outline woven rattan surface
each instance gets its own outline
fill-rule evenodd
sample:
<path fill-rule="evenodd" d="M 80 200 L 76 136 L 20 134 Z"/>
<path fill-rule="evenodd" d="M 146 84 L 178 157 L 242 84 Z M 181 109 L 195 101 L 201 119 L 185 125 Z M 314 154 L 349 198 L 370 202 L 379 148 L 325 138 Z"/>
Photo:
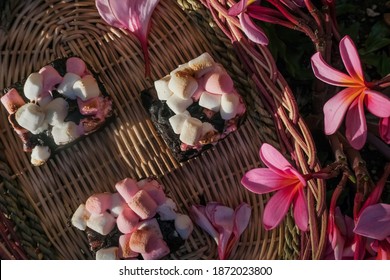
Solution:
<path fill-rule="evenodd" d="M 1 107 L 0 138 L 3 144 L 6 161 L 10 168 L 9 176 L 16 184 L 40 224 L 40 231 L 47 242 L 41 251 L 45 258 L 74 259 L 92 259 L 85 233 L 71 227 L 69 221 L 75 209 L 93 193 L 114 190 L 114 184 L 125 177 L 140 178 L 152 175 L 159 177 L 167 192 L 177 203 L 181 211 L 187 213 L 190 205 L 204 201 L 218 201 L 233 207 L 245 201 L 252 206 L 251 221 L 230 258 L 237 259 L 300 258 L 302 249 L 311 251 L 310 241 L 317 243 L 319 238 L 312 239 L 310 232 L 301 236 L 290 218 L 274 231 L 265 231 L 261 225 L 262 212 L 268 196 L 262 196 L 251 193 L 240 185 L 241 176 L 249 169 L 260 166 L 258 151 L 262 141 L 279 146 L 272 114 L 265 109 L 251 79 L 243 70 L 229 41 L 223 40 L 204 14 L 203 6 L 190 5 L 185 1 L 161 0 L 153 16 L 149 45 L 152 67 L 151 78 L 144 78 L 144 65 L 138 41 L 120 30 L 107 26 L 99 16 L 93 1 L 76 1 L 36 0 L 25 1 L 16 7 L 16 17 L 7 33 L 0 33 L 0 89 L 26 77 L 29 73 L 37 70 L 55 58 L 71 55 L 80 56 L 90 64 L 98 74 L 114 101 L 117 118 L 104 129 L 90 136 L 57 155 L 42 167 L 31 167 L 28 155 L 22 152 L 22 143 L 8 124 L 6 111 Z M 153 85 L 153 80 L 159 79 L 181 64 L 207 51 L 226 67 L 234 79 L 235 85 L 248 103 L 249 113 L 246 122 L 239 130 L 199 157 L 182 164 L 178 163 L 172 156 L 168 148 L 154 129 L 149 118 L 140 101 L 140 91 Z M 204 232 L 197 227 L 191 237 L 179 251 L 168 257 L 175 259 L 215 259 L 217 255 L 216 243 Z M 2 205 L 12 212 L 12 205 L 3 200 Z M 317 219 L 317 212 L 313 212 L 311 222 Z M 318 201 L 310 201 L 313 210 Z"/>

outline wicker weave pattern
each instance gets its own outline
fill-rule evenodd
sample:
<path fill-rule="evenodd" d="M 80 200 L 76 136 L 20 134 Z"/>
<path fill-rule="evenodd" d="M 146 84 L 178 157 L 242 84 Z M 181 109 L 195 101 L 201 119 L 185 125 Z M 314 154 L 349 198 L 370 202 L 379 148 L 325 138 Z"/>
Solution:
<path fill-rule="evenodd" d="M 28 2 L 17 11 L 17 17 L 6 36 L 0 36 L 0 88 L 5 87 L 23 78 L 55 58 L 72 54 L 83 57 L 99 74 L 108 91 L 112 95 L 117 112 L 117 119 L 103 130 L 85 139 L 57 155 L 45 165 L 39 168 L 32 168 L 27 155 L 20 152 L 21 144 L 16 135 L 7 124 L 5 109 L 1 108 L 1 129 L 0 138 L 4 146 L 6 159 L 23 193 L 35 212 L 48 239 L 52 245 L 52 255 L 45 255 L 49 258 L 72 259 L 92 259 L 84 233 L 69 226 L 69 220 L 74 210 L 94 192 L 113 191 L 114 183 L 126 177 L 140 178 L 152 175 L 158 176 L 166 188 L 168 193 L 178 204 L 180 211 L 186 212 L 189 206 L 202 200 L 209 201 L 216 200 L 233 207 L 244 201 L 253 206 L 252 221 L 231 255 L 231 259 L 256 259 L 299 258 L 301 243 L 300 237 L 291 219 L 277 229 L 266 233 L 261 226 L 261 217 L 267 196 L 259 196 L 246 191 L 240 184 L 241 177 L 248 170 L 260 165 L 258 150 L 262 142 L 278 145 L 273 119 L 259 97 L 251 77 L 244 73 L 229 41 L 210 24 L 211 17 L 198 2 L 178 0 L 179 4 L 186 8 L 185 12 L 172 0 L 160 1 L 153 18 L 153 26 L 149 37 L 152 71 L 150 79 L 144 79 L 144 66 L 139 44 L 134 38 L 119 30 L 107 26 L 100 18 L 92 1 L 77 1 L 42 0 Z M 229 70 L 233 77 L 236 85 L 250 106 L 250 113 L 246 122 L 238 131 L 198 158 L 183 164 L 178 164 L 154 129 L 140 102 L 139 91 L 152 85 L 152 81 L 161 77 L 177 66 L 204 52 L 208 51 Z M 169 257 L 175 259 L 214 259 L 217 255 L 217 249 L 213 239 L 197 228 L 180 251 Z M 194 25 L 189 16 L 195 19 L 199 26 Z"/>

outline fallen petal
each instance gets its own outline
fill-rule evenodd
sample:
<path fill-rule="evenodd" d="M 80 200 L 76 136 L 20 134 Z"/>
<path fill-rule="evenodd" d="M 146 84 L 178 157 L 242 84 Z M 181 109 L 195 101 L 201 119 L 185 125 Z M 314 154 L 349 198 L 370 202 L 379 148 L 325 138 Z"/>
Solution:
<path fill-rule="evenodd" d="M 377 204 L 367 207 L 361 214 L 358 220 L 354 229 L 354 233 L 361 235 L 371 238 L 379 240 L 383 240 L 389 236 L 390 236 L 390 204 Z"/>
<path fill-rule="evenodd" d="M 273 171 L 278 174 L 284 177 L 286 175 L 284 171 L 289 169 L 293 169 L 292 165 L 291 165 L 279 151 L 271 145 L 266 143 L 265 143 L 261 146 L 260 151 L 260 157 L 264 164 Z"/>
<path fill-rule="evenodd" d="M 379 134 L 381 138 L 386 144 L 390 144 L 390 117 L 386 118 L 382 118 L 379 123 Z"/>
<path fill-rule="evenodd" d="M 243 12 L 246 8 L 247 6 L 248 0 L 241 0 L 232 6 L 228 11 L 228 15 L 233 16 L 237 16 Z"/>
<path fill-rule="evenodd" d="M 308 219 L 309 221 L 308 215 L 307 202 L 305 194 L 302 188 L 298 190 L 298 194 L 295 199 L 294 204 L 294 215 L 295 221 L 299 229 L 303 231 L 307 231 L 308 229 Z"/>
<path fill-rule="evenodd" d="M 249 39 L 255 43 L 257 43 L 263 45 L 268 45 L 269 41 L 267 37 L 263 31 L 256 25 L 246 13 L 243 13 L 238 16 L 242 29 Z"/>
<path fill-rule="evenodd" d="M 191 219 L 199 226 L 204 230 L 211 235 L 211 236 L 215 241 L 218 245 L 218 238 L 219 234 L 207 218 L 204 212 L 205 208 L 204 206 L 196 205 L 198 206 L 192 205 L 189 211 L 189 212 Z"/>

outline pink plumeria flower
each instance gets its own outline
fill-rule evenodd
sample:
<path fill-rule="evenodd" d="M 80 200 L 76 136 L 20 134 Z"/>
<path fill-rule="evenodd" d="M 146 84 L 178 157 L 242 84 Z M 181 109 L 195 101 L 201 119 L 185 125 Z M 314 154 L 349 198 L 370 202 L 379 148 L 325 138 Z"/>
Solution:
<path fill-rule="evenodd" d="M 242 30 L 247 36 L 250 40 L 256 43 L 263 45 L 268 45 L 269 41 L 263 30 L 252 21 L 249 7 L 257 1 L 255 0 L 241 0 L 231 7 L 227 13 L 231 16 L 238 16 Z"/>
<path fill-rule="evenodd" d="M 96 6 L 100 15 L 108 24 L 118 28 L 120 28 L 132 33 L 137 37 L 141 44 L 144 56 L 145 64 L 145 73 L 148 77 L 150 73 L 150 65 L 148 49 L 148 39 L 147 39 L 150 27 L 150 20 L 153 12 L 160 0 L 96 0 Z"/>
<path fill-rule="evenodd" d="M 378 92 L 371 89 L 372 85 L 365 81 L 357 49 L 353 42 L 349 36 L 345 36 L 340 42 L 339 48 L 342 60 L 349 75 L 341 72 L 333 68 L 325 62 L 320 53 L 318 52 L 312 56 L 311 62 L 314 73 L 317 78 L 329 84 L 346 88 L 327 101 L 323 109 L 324 113 L 325 133 L 328 135 L 334 134 L 339 128 L 345 116 L 346 136 L 352 147 L 356 149 L 360 149 L 364 146 L 367 136 L 367 127 L 364 109 L 364 104 L 370 113 L 381 118 L 386 118 L 390 117 L 390 99 L 386 96 Z"/>
<path fill-rule="evenodd" d="M 379 134 L 381 138 L 386 144 L 390 144 L 390 117 L 386 118 L 382 118 L 379 123 Z"/>
<path fill-rule="evenodd" d="M 311 179 L 311 175 L 302 175 L 283 157 L 281 153 L 272 146 L 268 144 L 263 144 L 260 149 L 260 157 L 264 164 L 269 168 L 258 168 L 248 171 L 243 177 L 241 181 L 242 185 L 254 193 L 263 194 L 276 191 L 266 205 L 263 216 L 263 224 L 267 230 L 272 229 L 279 225 L 289 209 L 291 204 L 293 205 L 294 217 L 298 228 L 305 232 L 308 228 L 308 212 L 306 199 L 304 189 L 307 183 L 307 179 Z"/>

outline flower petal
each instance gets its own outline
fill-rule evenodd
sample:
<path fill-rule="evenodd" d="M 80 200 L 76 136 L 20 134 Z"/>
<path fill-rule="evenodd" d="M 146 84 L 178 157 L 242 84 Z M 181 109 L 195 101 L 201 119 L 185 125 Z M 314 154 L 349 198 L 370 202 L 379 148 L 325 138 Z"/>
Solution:
<path fill-rule="evenodd" d="M 126 28 L 126 24 L 124 24 L 119 20 L 117 19 L 112 10 L 110 3 L 111 2 L 113 2 L 109 0 L 96 0 L 95 3 L 98 11 L 103 20 L 110 25 L 119 28 Z M 124 1 L 122 2 L 126 2 L 128 1 Z"/>
<path fill-rule="evenodd" d="M 372 90 L 368 89 L 364 91 L 365 95 L 365 104 L 368 110 L 374 115 L 381 118 L 385 118 L 390 117 L 390 98 L 379 92 Z"/>
<path fill-rule="evenodd" d="M 190 207 L 189 213 L 190 215 L 192 220 L 200 227 L 208 233 L 215 241 L 218 245 L 218 241 L 219 235 L 215 228 L 214 227 L 207 218 L 204 212 L 204 206 L 198 205 L 194 205 Z"/>
<path fill-rule="evenodd" d="M 383 240 L 389 236 L 390 236 L 390 204 L 374 204 L 374 205 L 367 207 L 361 214 L 356 224 L 354 231 L 357 234 L 365 236 L 371 238 L 379 240 Z"/>
<path fill-rule="evenodd" d="M 334 96 L 326 102 L 323 108 L 324 114 L 324 121 L 325 133 L 328 135 L 335 133 L 340 126 L 347 111 L 350 106 L 357 97 L 361 94 L 362 90 L 354 88 L 346 88 L 341 91 Z"/>
<path fill-rule="evenodd" d="M 227 258 L 228 256 L 227 248 L 233 231 L 234 223 L 234 215 L 235 213 L 233 209 L 223 205 L 219 205 L 215 207 L 213 215 L 213 225 L 217 230 L 219 234 L 218 253 L 219 259 L 223 260 Z"/>
<path fill-rule="evenodd" d="M 308 213 L 307 202 L 305 194 L 302 188 L 298 189 L 298 194 L 295 198 L 294 203 L 294 215 L 295 221 L 299 229 L 303 231 L 307 231 L 308 229 L 308 220 L 309 222 Z"/>
<path fill-rule="evenodd" d="M 267 37 L 261 28 L 254 24 L 254 23 L 251 19 L 246 13 L 243 13 L 238 16 L 242 29 L 249 39 L 255 43 L 257 43 L 263 45 L 268 45 L 269 41 Z"/>
<path fill-rule="evenodd" d="M 234 235 L 238 238 L 243 232 L 247 227 L 249 223 L 251 214 L 251 206 L 245 203 L 241 203 L 235 210 L 234 219 L 234 226 L 233 231 Z"/>
<path fill-rule="evenodd" d="M 243 12 L 246 9 L 248 0 L 241 0 L 232 6 L 228 11 L 228 15 L 233 16 L 237 16 Z"/>
<path fill-rule="evenodd" d="M 366 141 L 367 135 L 367 128 L 365 116 L 363 103 L 364 95 L 362 95 L 354 101 L 351 105 L 347 113 L 346 118 L 346 130 L 345 134 L 347 139 L 353 148 L 359 150 L 363 147 Z"/>
<path fill-rule="evenodd" d="M 292 166 L 278 150 L 271 145 L 267 143 L 264 143 L 261 147 L 259 153 L 261 159 L 266 166 L 276 173 L 284 177 L 285 175 L 285 171 L 290 169 L 294 169 Z"/>
<path fill-rule="evenodd" d="M 386 117 L 388 118 L 382 118 L 379 123 L 379 134 L 381 138 L 386 144 L 390 144 L 390 117 Z"/>
<path fill-rule="evenodd" d="M 358 81 L 360 81 L 363 85 L 364 83 L 364 78 L 361 64 L 358 52 L 356 47 L 354 43 L 350 37 L 346 36 L 341 39 L 339 46 L 341 57 L 346 68 L 346 69 L 351 77 Z"/>
<path fill-rule="evenodd" d="M 319 52 L 318 52 L 312 56 L 311 61 L 312 68 L 314 73 L 317 78 L 326 83 L 337 86 L 346 87 L 360 87 L 363 85 L 358 84 L 354 79 L 347 75 L 335 69 L 326 63 Z"/>
<path fill-rule="evenodd" d="M 290 187 L 282 189 L 275 193 L 268 202 L 265 208 L 263 216 L 263 222 L 265 229 L 270 230 L 278 226 L 286 214 L 296 194 L 295 186 Z"/>
<path fill-rule="evenodd" d="M 284 177 L 278 174 L 267 168 L 256 168 L 258 169 L 253 169 L 249 171 L 243 176 L 241 180 L 241 184 L 250 191 L 258 194 L 262 194 L 267 193 L 281 189 L 292 185 L 293 184 L 297 183 L 298 179 L 292 179 Z"/>

